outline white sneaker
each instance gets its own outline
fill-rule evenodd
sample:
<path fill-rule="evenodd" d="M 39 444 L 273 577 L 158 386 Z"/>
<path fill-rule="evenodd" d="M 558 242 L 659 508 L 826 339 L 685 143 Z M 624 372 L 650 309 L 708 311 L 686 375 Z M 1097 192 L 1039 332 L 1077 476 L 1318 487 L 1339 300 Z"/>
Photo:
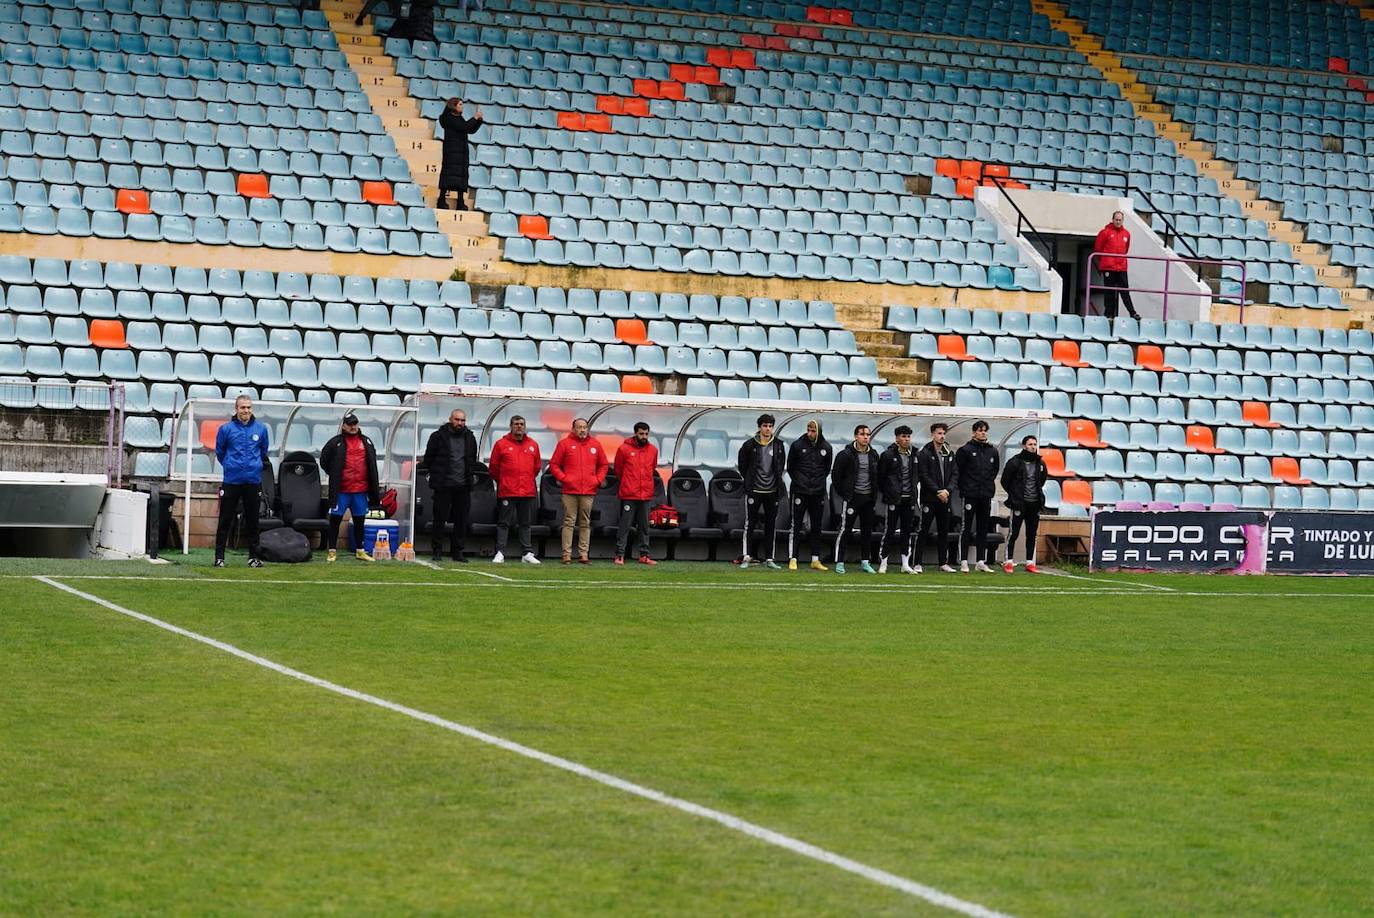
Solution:
<path fill-rule="evenodd" d="M 939 571 L 947 573 L 952 573 L 956 572 L 954 567 L 948 564 L 940 565 Z M 965 566 L 965 572 L 967 572 L 966 565 Z"/>
<path fill-rule="evenodd" d="M 923 568 L 921 564 L 916 564 L 911 566 L 907 572 L 911 574 L 923 574 Z"/>
<path fill-rule="evenodd" d="M 975 564 L 975 571 L 986 573 L 991 573 L 994 571 L 984 562 L 980 561 Z"/>
<path fill-rule="evenodd" d="M 520 559 L 522 563 L 538 565 L 542 562 L 531 552 L 526 552 Z"/>
<path fill-rule="evenodd" d="M 966 560 L 961 562 L 959 568 L 959 572 L 965 574 L 969 573 L 969 565 Z"/>
<path fill-rule="evenodd" d="M 911 574 L 916 573 L 912 566 L 904 562 L 901 566 L 901 573 L 906 574 Z"/>
<path fill-rule="evenodd" d="M 888 558 L 883 558 L 880 562 L 878 569 L 878 574 L 886 574 L 888 567 Z"/>
<path fill-rule="evenodd" d="M 501 564 L 505 562 L 505 558 L 503 552 L 497 551 L 492 558 L 492 564 Z"/>

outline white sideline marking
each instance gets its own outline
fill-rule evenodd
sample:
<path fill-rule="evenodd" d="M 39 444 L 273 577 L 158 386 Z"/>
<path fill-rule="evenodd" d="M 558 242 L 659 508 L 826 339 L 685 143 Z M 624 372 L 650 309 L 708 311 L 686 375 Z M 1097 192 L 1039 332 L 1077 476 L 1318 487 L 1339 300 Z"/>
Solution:
<path fill-rule="evenodd" d="M 688 814 L 712 821 L 732 830 L 794 853 L 840 869 L 954 912 L 979 918 L 1010 918 L 1006 914 L 963 900 L 934 888 L 865 864 L 726 813 L 652 789 L 558 756 L 425 712 L 319 678 L 243 650 L 235 646 L 127 608 L 41 575 L 35 575 L 35 580 L 123 615 L 206 645 L 267 669 L 336 694 L 412 718 Z"/>
<path fill-rule="evenodd" d="M 1174 588 L 1160 585 L 1144 583 L 1137 581 L 1118 580 L 1105 582 L 1117 585 L 1127 585 L 1164 592 L 1177 592 Z M 1098 581 L 1093 578 L 1080 575 L 1075 575 L 1052 568 L 1043 568 L 1042 573 L 1066 579 L 1097 583 L 1102 581 Z"/>
<path fill-rule="evenodd" d="M 650 579 L 641 581 L 525 581 L 510 577 L 504 584 L 482 581 L 464 583 L 463 588 L 507 586 L 534 589 L 593 589 L 618 588 L 627 590 L 677 588 L 692 590 L 738 590 L 765 587 L 768 591 L 807 592 L 859 593 L 875 595 L 940 594 L 1047 596 L 1141 596 L 1140 591 L 1123 589 L 1033 588 L 1014 586 L 984 586 L 938 583 L 903 583 L 885 587 L 877 583 L 864 587 L 749 584 L 699 583 Z M 454 589 L 455 583 L 442 581 L 381 581 L 357 580 L 222 578 L 193 576 L 165 577 L 142 575 L 91 575 L 58 573 L 49 575 L 3 574 L 0 578 L 29 580 L 59 577 L 65 580 L 138 581 L 149 583 L 183 583 L 199 585 L 288 585 L 374 588 L 385 586 Z M 1165 598 L 1272 598 L 1371 597 L 1367 591 L 1268 592 L 1214 591 L 1170 589 Z"/>

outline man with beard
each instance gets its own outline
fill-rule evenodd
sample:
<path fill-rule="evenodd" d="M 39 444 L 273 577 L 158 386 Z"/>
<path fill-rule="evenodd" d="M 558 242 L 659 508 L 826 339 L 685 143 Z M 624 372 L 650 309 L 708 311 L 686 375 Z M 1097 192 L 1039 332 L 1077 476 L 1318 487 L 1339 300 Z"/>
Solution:
<path fill-rule="evenodd" d="M 798 570 L 797 547 L 801 538 L 803 518 L 808 521 L 808 540 L 811 553 L 811 570 L 828 571 L 820 557 L 824 507 L 826 499 L 827 483 L 833 462 L 833 451 L 816 420 L 809 420 L 807 424 L 805 434 L 792 443 L 788 453 L 787 472 L 791 481 L 792 511 L 789 538 L 789 570 Z"/>

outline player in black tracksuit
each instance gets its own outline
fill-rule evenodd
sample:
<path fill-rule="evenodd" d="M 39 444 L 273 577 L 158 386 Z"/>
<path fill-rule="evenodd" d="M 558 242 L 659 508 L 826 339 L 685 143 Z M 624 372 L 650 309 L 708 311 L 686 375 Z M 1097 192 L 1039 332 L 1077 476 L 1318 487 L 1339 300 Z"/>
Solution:
<path fill-rule="evenodd" d="M 827 492 L 827 484 L 834 458 L 832 448 L 825 438 L 818 421 L 807 421 L 806 433 L 792 443 L 787 456 L 787 471 L 791 484 L 792 511 L 789 538 L 789 570 L 797 570 L 797 547 L 801 540 L 802 524 L 804 518 L 809 522 L 808 537 L 811 554 L 811 569 L 827 571 L 820 558 L 824 510 Z"/>
<path fill-rule="evenodd" d="M 944 571 L 952 572 L 949 544 L 952 516 L 951 494 L 958 488 L 958 475 L 954 453 L 945 442 L 948 424 L 936 421 L 930 428 L 932 439 L 918 454 L 918 468 L 921 485 L 921 506 L 922 520 L 921 531 L 916 543 L 915 571 L 920 572 L 920 549 L 933 525 L 937 528 L 937 562 Z"/>
<path fill-rule="evenodd" d="M 964 503 L 963 532 L 961 543 L 961 573 L 968 570 L 967 552 L 970 544 L 976 547 L 975 559 L 977 570 L 984 572 L 992 572 L 987 563 L 993 559 L 993 551 L 987 544 L 991 520 L 991 505 L 994 498 L 1000 464 L 999 450 L 987 440 L 988 423 L 980 420 L 972 424 L 973 437 L 956 452 L 955 461 L 958 472 L 960 492 Z"/>
<path fill-rule="evenodd" d="M 774 435 L 775 418 L 770 414 L 764 414 L 757 419 L 758 433 L 743 443 L 738 454 L 737 466 L 744 480 L 746 499 L 746 522 L 743 535 L 743 556 L 740 567 L 747 568 L 752 559 L 761 559 L 767 568 L 779 568 L 774 559 L 776 521 L 786 465 L 786 453 L 782 444 Z M 763 531 L 763 543 L 757 555 L 750 552 L 751 534 L 761 522 Z"/>
<path fill-rule="evenodd" d="M 912 429 L 903 424 L 894 430 L 895 442 L 881 454 L 879 462 L 880 489 L 887 508 L 886 519 L 887 523 L 882 545 L 879 573 L 885 573 L 890 555 L 895 548 L 899 551 L 902 573 L 916 573 L 909 563 L 914 531 L 919 477 L 916 452 L 911 446 Z"/>
<path fill-rule="evenodd" d="M 1048 474 L 1046 465 L 1038 454 L 1038 442 L 1035 436 L 1025 436 L 1022 441 L 1022 451 L 1007 461 L 1001 476 L 1001 482 L 1006 493 L 1006 503 L 1011 512 L 1011 525 L 1006 547 L 1004 570 L 1008 573 L 1014 572 L 1013 547 L 1023 524 L 1026 532 L 1026 568 L 1029 573 L 1039 573 L 1035 557 L 1039 518 L 1044 504 L 1044 487 Z"/>
<path fill-rule="evenodd" d="M 855 427 L 855 440 L 844 448 L 835 459 L 832 477 L 832 489 L 842 500 L 840 525 L 835 545 L 835 572 L 845 574 L 844 563 L 845 540 L 857 519 L 861 535 L 860 556 L 863 572 L 877 573 L 870 563 L 873 531 L 876 517 L 875 506 L 879 491 L 878 452 L 870 447 L 871 432 L 867 424 Z"/>

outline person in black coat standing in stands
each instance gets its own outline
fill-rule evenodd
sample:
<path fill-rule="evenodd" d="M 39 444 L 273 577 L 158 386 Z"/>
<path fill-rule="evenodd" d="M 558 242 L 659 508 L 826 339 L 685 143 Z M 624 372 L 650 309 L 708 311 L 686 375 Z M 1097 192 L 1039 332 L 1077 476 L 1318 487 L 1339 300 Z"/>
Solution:
<path fill-rule="evenodd" d="M 444 135 L 437 207 L 443 209 L 448 207 L 447 196 L 450 191 L 455 192 L 457 198 L 456 209 L 467 209 L 465 199 L 469 185 L 469 136 L 475 133 L 482 125 L 482 115 L 479 109 L 475 111 L 472 118 L 464 118 L 462 101 L 456 97 L 449 100 L 439 120 Z"/>

